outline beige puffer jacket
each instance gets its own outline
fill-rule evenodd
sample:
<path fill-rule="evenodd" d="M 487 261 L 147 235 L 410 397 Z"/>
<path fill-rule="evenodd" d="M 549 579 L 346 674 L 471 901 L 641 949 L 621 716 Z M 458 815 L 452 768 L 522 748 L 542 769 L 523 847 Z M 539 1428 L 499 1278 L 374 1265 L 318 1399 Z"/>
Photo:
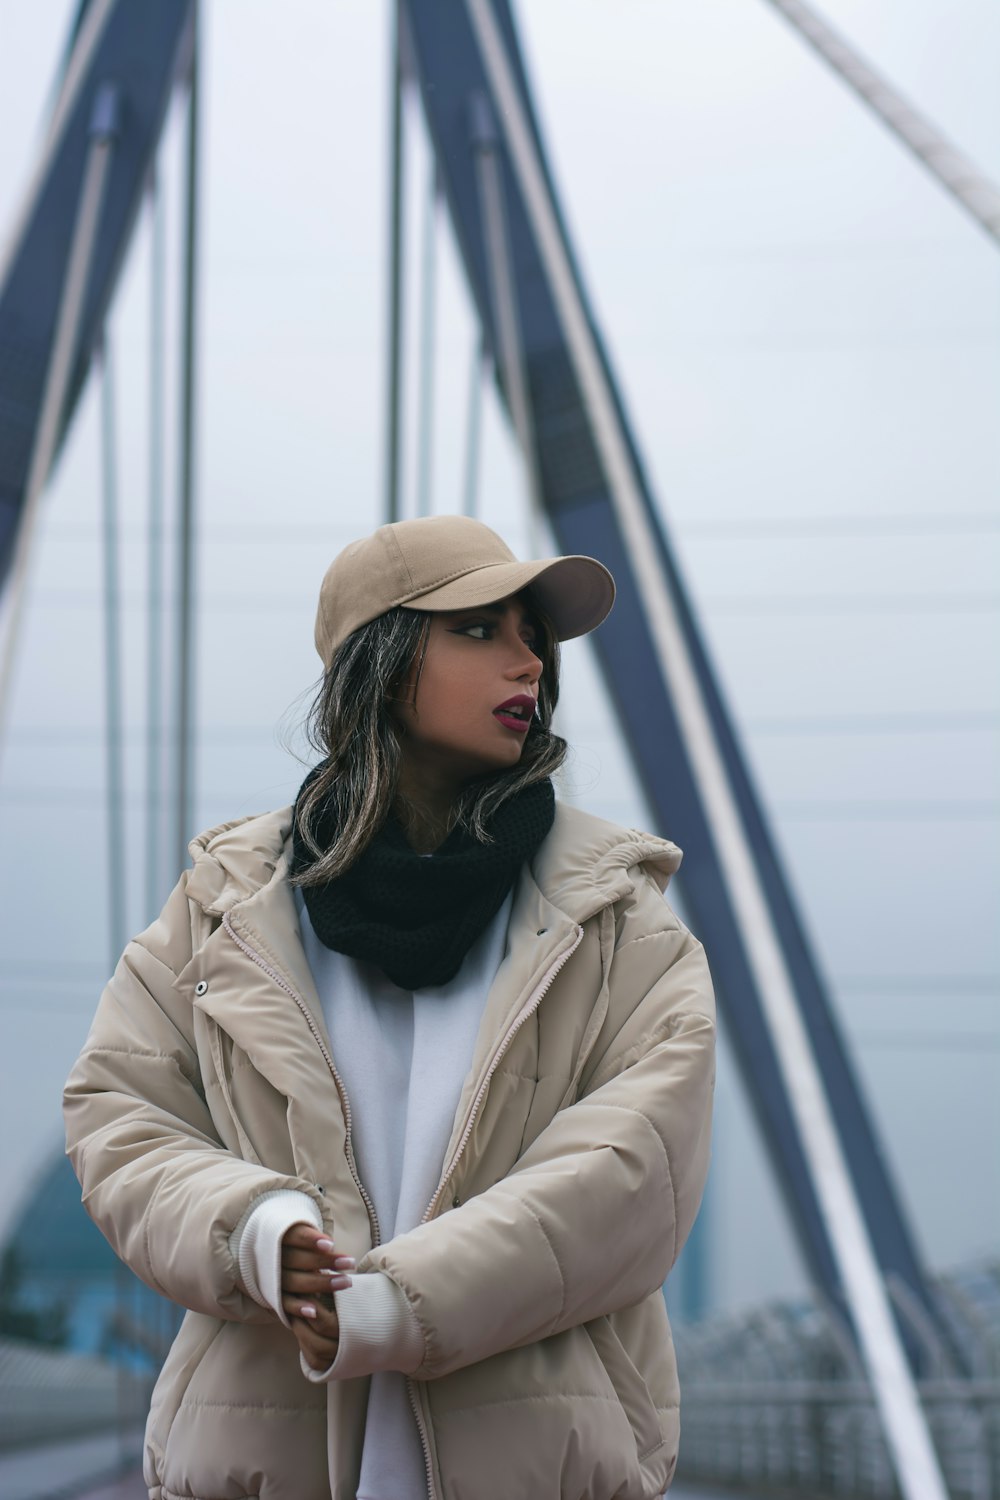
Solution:
<path fill-rule="evenodd" d="M 192 841 L 193 860 L 156 921 L 128 946 L 103 996 L 85 1048 L 66 1085 L 67 1144 L 90 1213 L 118 1253 L 143 1280 L 189 1310 L 157 1383 L 147 1428 L 145 1476 L 154 1500 L 355 1500 L 368 1378 L 313 1385 L 302 1377 L 294 1336 L 241 1288 L 228 1239 L 261 1193 L 288 1186 L 311 1195 L 340 1251 L 391 1277 L 408 1297 L 425 1339 L 425 1359 L 409 1382 L 433 1500 L 648 1500 L 665 1490 L 675 1467 L 679 1431 L 676 1369 L 661 1286 L 692 1226 L 708 1166 L 713 1071 L 713 993 L 703 951 L 661 897 L 681 855 L 672 843 L 619 828 L 559 803 L 553 828 L 515 889 L 508 952 L 489 993 L 438 1189 L 421 1227 L 373 1249 L 371 1220 L 351 1150 L 350 1115 L 303 950 L 288 874 L 291 807 L 224 825 Z"/>

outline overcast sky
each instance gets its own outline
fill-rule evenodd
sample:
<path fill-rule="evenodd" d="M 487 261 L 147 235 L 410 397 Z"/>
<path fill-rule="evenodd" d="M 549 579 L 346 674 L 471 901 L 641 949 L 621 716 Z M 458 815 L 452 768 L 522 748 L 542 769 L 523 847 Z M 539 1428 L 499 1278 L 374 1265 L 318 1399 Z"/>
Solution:
<path fill-rule="evenodd" d="M 576 250 L 655 490 L 918 1238 L 934 1268 L 1000 1249 L 996 1186 L 1000 1127 L 997 918 L 998 880 L 1000 253 L 761 0 L 544 0 L 516 7 L 540 119 Z M 387 25 L 383 4 L 207 0 L 203 35 L 206 84 L 199 392 L 198 828 L 290 800 L 303 771 L 275 742 L 275 724 L 316 678 L 311 622 L 320 576 L 339 546 L 381 520 L 384 353 Z M 59 1142 L 58 1089 L 83 1039 L 108 962 L 103 806 L 98 409 L 88 392 L 45 505 L 0 796 L 7 854 L 0 876 L 4 963 L 0 991 L 11 1075 L 0 1096 L 0 1235 L 37 1165 Z M 1000 181 L 1000 8 L 986 0 L 829 0 L 823 11 L 994 179 Z M 128 662 L 130 928 L 149 920 L 142 851 L 149 224 L 143 216 L 114 309 Z M 723 1051 L 710 1209 L 712 1296 L 726 1308 L 805 1284 L 727 1050 Z M 27 180 L 73 3 L 0 1 L 0 240 L 8 233 Z M 565 795 L 627 824 L 647 820 L 584 643 L 568 647 L 562 728 L 575 747 Z M 448 228 L 439 232 L 434 508 L 459 509 L 473 322 Z M 528 555 L 523 474 L 493 397 L 485 408 L 479 514 Z M 409 326 L 407 504 L 413 504 L 419 239 L 429 167 L 418 109 L 410 104 L 407 137 Z M 176 329 L 181 111 L 173 111 L 160 155 L 170 268 L 170 328 Z M 170 420 L 176 420 L 176 338 L 171 333 Z"/>

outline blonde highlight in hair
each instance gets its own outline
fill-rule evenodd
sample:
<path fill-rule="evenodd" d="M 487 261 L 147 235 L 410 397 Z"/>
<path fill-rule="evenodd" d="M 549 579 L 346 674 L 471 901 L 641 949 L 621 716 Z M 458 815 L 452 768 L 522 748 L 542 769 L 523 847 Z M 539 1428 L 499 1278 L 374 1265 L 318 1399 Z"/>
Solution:
<path fill-rule="evenodd" d="M 299 799 L 296 810 L 298 836 L 315 859 L 291 878 L 297 886 L 319 885 L 341 876 L 355 863 L 384 824 L 397 799 L 401 760 L 400 731 L 389 706 L 416 662 L 418 686 L 432 616 L 427 612 L 397 606 L 354 632 L 337 648 L 309 711 L 305 727 L 309 745 L 324 757 L 318 775 Z M 550 729 L 558 697 L 559 647 L 550 623 L 534 602 L 529 588 L 521 595 L 538 626 L 536 651 L 543 664 L 536 712 L 517 766 L 470 782 L 460 793 L 454 809 L 454 821 L 482 843 L 490 842 L 488 824 L 501 805 L 526 787 L 548 778 L 564 763 L 567 743 Z M 332 804 L 338 833 L 334 842 L 324 849 L 316 835 L 321 812 Z"/>

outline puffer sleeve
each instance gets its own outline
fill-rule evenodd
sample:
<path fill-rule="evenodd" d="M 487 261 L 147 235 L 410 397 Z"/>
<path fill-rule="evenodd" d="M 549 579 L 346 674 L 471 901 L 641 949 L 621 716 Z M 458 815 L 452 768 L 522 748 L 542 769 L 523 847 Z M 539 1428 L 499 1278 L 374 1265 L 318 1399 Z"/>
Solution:
<path fill-rule="evenodd" d="M 238 1158 L 223 1146 L 208 1107 L 194 1037 L 194 1017 L 187 993 L 174 980 L 192 956 L 192 924 L 185 871 L 154 924 L 129 943 L 103 993 L 85 1045 L 66 1082 L 63 1101 L 67 1152 L 81 1184 L 84 1207 L 120 1258 L 148 1285 L 186 1308 L 231 1320 L 264 1321 L 276 1316 L 246 1293 L 232 1248 L 260 1196 L 285 1189 L 303 1192 L 322 1207 L 315 1186 Z"/>
<path fill-rule="evenodd" d="M 707 1175 L 714 1077 L 714 998 L 703 947 L 675 918 L 654 884 L 638 871 L 636 899 L 620 925 L 609 977 L 611 1006 L 575 1100 L 555 1114 L 505 1178 L 452 1211 L 368 1253 L 358 1268 L 386 1272 L 404 1292 L 424 1338 L 425 1358 L 413 1375 L 426 1380 L 635 1304 L 662 1285 L 692 1228 Z"/>

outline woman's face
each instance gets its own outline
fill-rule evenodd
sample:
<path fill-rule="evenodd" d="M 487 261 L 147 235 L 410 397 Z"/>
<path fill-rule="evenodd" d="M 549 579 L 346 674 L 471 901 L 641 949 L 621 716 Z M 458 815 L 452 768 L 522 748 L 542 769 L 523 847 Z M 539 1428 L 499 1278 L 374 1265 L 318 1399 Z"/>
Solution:
<path fill-rule="evenodd" d="M 403 754 L 411 769 L 460 783 L 518 763 L 539 692 L 542 662 L 532 649 L 539 629 L 520 595 L 499 602 L 451 613 L 432 613 L 422 668 L 415 663 L 394 710 L 403 731 Z"/>

